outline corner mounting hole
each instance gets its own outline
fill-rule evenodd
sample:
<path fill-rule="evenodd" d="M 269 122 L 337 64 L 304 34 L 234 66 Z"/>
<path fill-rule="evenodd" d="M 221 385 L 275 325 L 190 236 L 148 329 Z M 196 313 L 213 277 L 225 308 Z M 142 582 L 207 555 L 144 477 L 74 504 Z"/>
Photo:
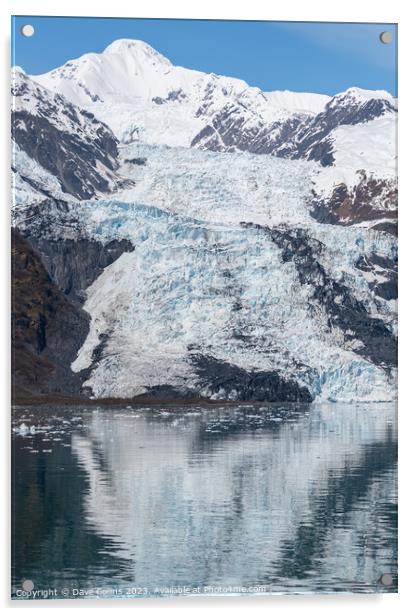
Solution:
<path fill-rule="evenodd" d="M 385 31 L 381 33 L 379 37 L 381 42 L 384 44 L 390 44 L 392 41 L 392 33 L 389 31 Z"/>
<path fill-rule="evenodd" d="M 385 573 L 381 576 L 380 580 L 381 584 L 385 586 L 391 586 L 393 582 L 393 578 L 391 574 L 387 573 Z"/>
<path fill-rule="evenodd" d="M 34 35 L 35 31 L 34 27 L 30 24 L 26 24 L 21 27 L 21 34 L 26 37 L 31 37 Z"/>
<path fill-rule="evenodd" d="M 22 586 L 23 590 L 27 592 L 31 592 L 34 588 L 34 584 L 32 580 L 26 579 L 25 581 L 24 579 Z"/>

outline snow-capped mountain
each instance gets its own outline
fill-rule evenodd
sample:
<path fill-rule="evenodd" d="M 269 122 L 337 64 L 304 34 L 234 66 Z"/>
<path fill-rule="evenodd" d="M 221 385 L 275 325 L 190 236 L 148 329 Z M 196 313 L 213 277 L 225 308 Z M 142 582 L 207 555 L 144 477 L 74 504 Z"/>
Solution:
<path fill-rule="evenodd" d="M 48 88 L 62 93 L 74 103 L 84 107 L 93 102 L 104 102 L 123 97 L 130 102 L 137 100 L 158 105 L 170 102 L 193 102 L 200 105 L 202 99 L 206 99 L 206 91 L 210 91 L 209 103 L 217 108 L 227 100 L 236 99 L 242 95 L 257 102 L 261 100 L 268 101 L 273 108 L 284 110 L 290 113 L 296 111 L 306 114 L 313 114 L 322 110 L 329 97 L 324 95 L 287 92 L 276 92 L 264 93 L 257 88 L 249 87 L 247 83 L 239 79 L 211 74 L 176 66 L 145 42 L 137 40 L 122 39 L 114 42 L 101 53 L 89 53 L 43 75 L 33 77 Z"/>
<path fill-rule="evenodd" d="M 46 74 L 32 77 L 46 87 L 62 94 L 75 104 L 85 107 L 93 107 L 95 114 L 110 125 L 120 138 L 126 140 L 140 136 L 140 140 L 149 143 L 159 143 L 175 146 L 187 146 L 197 139 L 200 132 L 227 110 L 234 109 L 243 114 L 245 132 L 255 129 L 257 124 L 263 127 L 273 124 L 275 133 L 278 124 L 281 130 L 286 121 L 294 116 L 298 121 L 322 110 L 329 97 L 322 95 L 287 92 L 263 92 L 258 88 L 249 86 L 243 80 L 196 71 L 173 65 L 170 61 L 148 45 L 141 41 L 123 39 L 114 42 L 101 53 L 88 54 Z M 118 109 L 118 114 L 111 113 L 115 104 Z"/>
<path fill-rule="evenodd" d="M 396 100 L 386 91 L 371 91 L 353 87 L 331 98 L 325 95 L 276 91 L 264 92 L 238 79 L 210 74 L 175 66 L 166 58 L 143 41 L 121 39 L 111 44 L 101 53 L 87 54 L 43 75 L 32 77 L 49 89 L 65 96 L 73 103 L 84 107 L 110 126 L 121 142 L 127 143 L 135 140 L 152 145 L 184 146 L 223 152 L 244 151 L 286 158 L 314 160 L 327 169 L 316 181 L 316 215 L 325 221 L 347 224 L 354 221 L 385 225 L 391 229 L 396 228 L 397 191 L 396 176 Z M 368 196 L 383 195 L 382 199 L 388 206 L 368 204 Z M 362 184 L 361 170 L 369 181 L 369 186 Z M 344 201 L 353 203 L 352 207 L 341 208 Z"/>
<path fill-rule="evenodd" d="M 350 88 L 345 92 L 334 96 L 326 105 L 324 109 L 313 118 L 303 124 L 297 132 L 295 139 L 296 146 L 295 157 L 304 157 L 310 160 L 317 160 L 324 166 L 333 165 L 335 158 L 332 140 L 328 138 L 339 126 L 362 125 L 385 115 L 393 115 L 396 109 L 393 97 L 385 91 L 367 91 L 357 88 Z"/>
<path fill-rule="evenodd" d="M 239 80 L 177 67 L 142 41 L 120 40 L 110 45 L 102 54 L 87 54 L 45 75 L 30 77 L 18 73 L 14 79 L 14 226 L 40 257 L 53 283 L 89 321 L 89 330 L 75 350 L 65 356 L 82 393 L 98 398 L 121 397 L 207 398 L 217 400 L 391 400 L 395 394 L 396 340 L 396 172 L 395 145 L 396 101 L 387 93 L 351 89 L 334 97 L 283 92 L 266 93 Z M 67 185 L 59 167 L 49 165 L 32 144 L 37 138 L 45 151 L 61 142 L 64 158 L 76 161 L 86 193 Z M 94 172 L 111 174 L 112 182 L 94 184 Z"/>
<path fill-rule="evenodd" d="M 192 146 L 219 151 L 245 151 L 297 158 L 302 157 L 319 161 L 326 165 L 333 164 L 333 152 L 329 144 L 319 145 L 337 126 L 360 124 L 395 111 L 395 100 L 386 92 L 353 88 L 332 98 L 324 95 L 288 92 L 264 92 L 238 79 L 209 74 L 176 66 L 143 41 L 121 39 L 108 46 L 101 54 L 89 53 L 50 72 L 32 77 L 46 87 L 62 94 L 75 104 L 93 108 L 96 115 L 109 124 L 120 138 L 126 140 L 140 136 L 140 141 L 152 144 Z M 118 114 L 111 113 L 115 104 L 118 109 Z"/>

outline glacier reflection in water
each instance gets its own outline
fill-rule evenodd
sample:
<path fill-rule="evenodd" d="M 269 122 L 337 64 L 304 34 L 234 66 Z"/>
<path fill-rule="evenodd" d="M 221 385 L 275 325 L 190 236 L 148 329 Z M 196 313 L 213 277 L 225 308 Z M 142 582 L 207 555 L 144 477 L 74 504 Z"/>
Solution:
<path fill-rule="evenodd" d="M 146 594 L 244 592 L 248 589 L 270 592 L 386 592 L 397 590 L 396 408 L 389 404 L 365 405 L 328 404 L 305 407 L 284 405 L 201 408 L 47 408 L 15 409 L 13 419 L 14 487 L 13 494 L 13 595 L 18 597 L 23 579 L 32 579 L 36 588 L 69 589 L 71 596 L 80 596 L 71 589 L 81 589 L 91 596 Z M 392 574 L 392 584 L 384 587 L 379 581 L 383 573 Z"/>

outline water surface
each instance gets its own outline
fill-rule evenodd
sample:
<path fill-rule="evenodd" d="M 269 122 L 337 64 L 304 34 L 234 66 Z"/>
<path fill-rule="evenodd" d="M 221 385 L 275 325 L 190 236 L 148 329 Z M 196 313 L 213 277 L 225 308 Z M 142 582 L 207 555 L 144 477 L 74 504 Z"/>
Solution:
<path fill-rule="evenodd" d="M 49 596 L 60 598 L 211 594 L 334 592 L 396 592 L 397 588 L 397 443 L 395 406 L 387 404 L 365 405 L 331 404 L 310 406 L 276 405 L 203 408 L 78 408 L 61 407 L 15 408 L 13 416 L 13 508 L 12 595 L 17 598 Z M 33 580 L 33 592 L 22 592 L 23 580 Z M 392 575 L 386 587 L 380 580 L 385 572 Z"/>

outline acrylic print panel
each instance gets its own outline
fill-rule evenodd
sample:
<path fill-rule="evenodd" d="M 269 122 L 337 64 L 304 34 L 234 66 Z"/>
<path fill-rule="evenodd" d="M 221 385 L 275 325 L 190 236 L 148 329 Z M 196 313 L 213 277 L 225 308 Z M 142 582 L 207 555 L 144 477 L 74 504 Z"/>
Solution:
<path fill-rule="evenodd" d="M 12 598 L 20 599 L 88 598 L 283 593 L 397 592 L 396 399 L 397 199 L 395 135 L 397 113 L 395 60 L 397 31 L 394 24 L 292 23 L 26 17 L 13 19 L 12 135 L 13 139 L 13 461 Z"/>

